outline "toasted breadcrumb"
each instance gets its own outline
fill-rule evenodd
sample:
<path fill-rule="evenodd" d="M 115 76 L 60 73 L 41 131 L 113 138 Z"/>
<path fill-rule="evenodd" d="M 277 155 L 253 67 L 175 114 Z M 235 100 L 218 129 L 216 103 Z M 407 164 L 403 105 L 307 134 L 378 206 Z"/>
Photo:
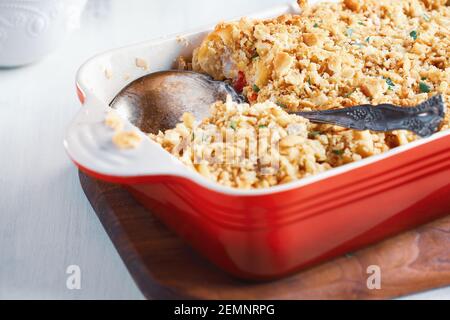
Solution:
<path fill-rule="evenodd" d="M 109 112 L 105 120 L 105 124 L 112 129 L 118 132 L 123 130 L 124 124 L 122 120 L 117 114 L 115 111 L 110 111 L 112 112 Z"/>
<path fill-rule="evenodd" d="M 113 136 L 112 140 L 116 147 L 120 149 L 132 149 L 138 147 L 142 140 L 141 136 L 135 131 L 123 131 L 124 123 L 122 119 L 115 111 L 110 111 L 106 117 L 105 121 L 105 125 L 114 130 L 115 132 Z"/>
<path fill-rule="evenodd" d="M 107 68 L 105 68 L 104 72 L 105 78 L 109 80 L 110 79 L 111 79 L 113 75 L 111 69 Z"/>
<path fill-rule="evenodd" d="M 359 11 L 361 7 L 360 0 L 344 0 L 343 2 L 346 7 L 351 10 L 355 12 L 357 12 Z"/>
<path fill-rule="evenodd" d="M 141 58 L 137 58 L 136 57 L 135 62 L 136 67 L 140 68 L 146 71 L 150 68 L 149 67 L 148 64 L 146 60 Z"/>
<path fill-rule="evenodd" d="M 180 70 L 192 70 L 192 65 L 186 57 L 181 56 L 179 57 L 178 57 L 175 64 L 177 69 Z"/>
<path fill-rule="evenodd" d="M 308 6 L 308 0 L 297 0 L 297 2 L 300 8 L 304 8 Z"/>
<path fill-rule="evenodd" d="M 133 149 L 138 147 L 142 141 L 142 139 L 140 135 L 135 131 L 119 131 L 114 134 L 113 138 L 113 142 L 118 148 L 123 149 Z"/>
<path fill-rule="evenodd" d="M 184 37 L 180 36 L 177 36 L 176 39 L 176 41 L 185 47 L 188 47 L 190 45 L 189 40 Z"/>

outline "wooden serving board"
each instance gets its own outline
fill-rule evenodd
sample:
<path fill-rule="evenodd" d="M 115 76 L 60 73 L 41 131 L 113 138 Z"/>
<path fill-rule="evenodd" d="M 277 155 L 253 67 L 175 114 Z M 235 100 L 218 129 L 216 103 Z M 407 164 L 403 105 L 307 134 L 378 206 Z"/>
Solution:
<path fill-rule="evenodd" d="M 261 283 L 247 282 L 233 278 L 217 268 L 200 256 L 156 219 L 153 215 L 141 206 L 120 186 L 97 181 L 81 173 L 80 180 L 85 193 L 138 286 L 147 299 L 380 299 L 397 297 L 426 290 L 450 285 L 450 216 L 355 253 L 350 256 L 342 257 L 278 281 Z M 371 265 L 378 265 L 381 269 L 381 290 L 367 290 L 367 268 Z"/>

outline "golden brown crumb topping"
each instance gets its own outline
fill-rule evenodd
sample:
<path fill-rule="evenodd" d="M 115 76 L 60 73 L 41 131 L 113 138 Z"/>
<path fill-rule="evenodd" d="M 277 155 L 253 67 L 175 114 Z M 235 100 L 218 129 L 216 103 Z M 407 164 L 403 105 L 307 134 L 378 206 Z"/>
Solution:
<path fill-rule="evenodd" d="M 374 134 L 367 131 L 358 131 L 346 130 L 333 135 L 315 130 L 315 126 L 307 120 L 296 115 L 290 114 L 272 102 L 258 103 L 251 106 L 247 104 L 236 104 L 229 99 L 226 103 L 218 102 L 211 107 L 211 116 L 196 124 L 192 114 L 184 114 L 182 122 L 173 129 L 149 136 L 190 168 L 211 180 L 226 186 L 238 188 L 264 188 L 286 183 L 319 173 L 340 165 L 356 161 L 389 150 L 385 142 L 385 133 Z M 392 136 L 393 142 L 397 145 L 408 143 L 408 137 L 401 131 Z"/>
<path fill-rule="evenodd" d="M 237 104 L 228 99 L 227 103 L 219 102 L 213 105 L 211 109 L 211 116 L 196 124 L 191 114 L 185 114 L 181 122 L 172 130 L 149 136 L 160 144 L 169 152 L 178 158 L 186 165 L 207 178 L 223 185 L 238 188 L 263 188 L 285 183 L 330 169 L 332 161 L 338 156 L 331 150 L 327 152 L 327 142 L 318 134 L 313 136 L 309 130 L 310 124 L 308 120 L 298 116 L 288 114 L 278 106 L 270 102 L 262 103 L 251 106 L 247 104 Z"/>
<path fill-rule="evenodd" d="M 220 80 L 228 79 L 235 80 L 244 74 L 246 83 L 244 93 L 252 103 L 270 100 L 286 107 L 290 110 L 336 108 L 368 103 L 374 104 L 392 103 L 404 106 L 416 105 L 437 93 L 442 93 L 448 106 L 450 99 L 450 9 L 446 0 L 346 0 L 339 3 L 322 3 L 306 8 L 298 15 L 286 15 L 270 20 L 253 20 L 243 19 L 237 22 L 219 24 L 194 53 L 193 66 L 195 71 L 207 73 Z M 444 128 L 448 128 L 448 119 Z"/>
<path fill-rule="evenodd" d="M 235 188 L 264 188 L 285 183 L 384 152 L 417 139 L 414 134 L 404 131 L 380 133 L 352 130 L 330 125 L 314 124 L 288 111 L 340 108 L 363 104 L 391 103 L 402 106 L 414 106 L 436 94 L 441 93 L 447 106 L 450 102 L 450 10 L 448 0 L 344 0 L 339 3 L 322 3 L 308 7 L 306 0 L 298 0 L 302 12 L 297 15 L 286 15 L 270 20 L 253 20 L 243 19 L 237 22 L 219 24 L 194 52 L 192 64 L 181 58 L 179 67 L 209 74 L 217 79 L 234 81 L 236 89 L 242 89 L 251 104 L 237 104 L 230 101 L 215 103 L 211 109 L 211 116 L 197 124 L 192 115 L 186 113 L 176 128 L 150 137 L 192 169 L 211 180 Z M 440 130 L 449 130 L 449 110 Z M 110 118 L 106 123 L 122 132 L 114 118 Z M 127 145 L 130 137 L 124 136 Z"/>
<path fill-rule="evenodd" d="M 105 125 L 114 130 L 114 134 L 112 140 L 115 146 L 121 149 L 133 149 L 139 146 L 142 141 L 141 136 L 135 131 L 124 131 L 124 124 L 123 120 L 115 111 L 111 111 L 107 116 L 105 120 Z"/>

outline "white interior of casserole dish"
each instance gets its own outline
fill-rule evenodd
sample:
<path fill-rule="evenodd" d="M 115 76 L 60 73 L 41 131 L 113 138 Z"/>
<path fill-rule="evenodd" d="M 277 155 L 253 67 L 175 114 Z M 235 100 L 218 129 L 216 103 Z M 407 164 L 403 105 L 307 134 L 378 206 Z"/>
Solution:
<path fill-rule="evenodd" d="M 109 104 L 121 89 L 131 82 L 149 73 L 173 68 L 176 59 L 180 56 L 190 56 L 194 48 L 197 47 L 212 27 L 178 36 L 170 36 L 140 44 L 114 50 L 95 56 L 84 64 L 80 69 L 77 75 L 77 84 L 86 98 L 83 107 L 68 128 L 64 144 L 69 155 L 78 165 L 103 175 L 115 177 L 160 176 L 181 176 L 210 189 L 227 194 L 238 195 L 249 195 L 253 196 L 271 194 L 301 187 L 320 180 L 326 179 L 386 158 L 448 135 L 449 131 L 438 133 L 431 137 L 417 141 L 382 154 L 378 155 L 287 184 L 260 190 L 242 190 L 221 186 L 184 167 L 179 161 L 142 133 L 143 142 L 138 148 L 130 150 L 120 150 L 111 142 L 114 132 L 103 124 L 106 116 L 110 112 Z M 248 17 L 261 19 L 274 17 L 286 13 L 295 13 L 298 9 L 296 3 L 289 3 Z M 125 130 L 139 130 L 126 121 Z"/>

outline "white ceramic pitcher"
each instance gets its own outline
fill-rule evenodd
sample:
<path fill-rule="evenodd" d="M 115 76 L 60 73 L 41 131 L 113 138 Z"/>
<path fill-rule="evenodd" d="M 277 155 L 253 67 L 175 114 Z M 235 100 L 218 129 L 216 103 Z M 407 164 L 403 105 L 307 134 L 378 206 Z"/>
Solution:
<path fill-rule="evenodd" d="M 12 67 L 24 65 L 37 61 L 44 57 L 59 46 L 71 30 L 79 24 L 79 18 L 87 0 L 0 0 L 0 67 Z"/>

